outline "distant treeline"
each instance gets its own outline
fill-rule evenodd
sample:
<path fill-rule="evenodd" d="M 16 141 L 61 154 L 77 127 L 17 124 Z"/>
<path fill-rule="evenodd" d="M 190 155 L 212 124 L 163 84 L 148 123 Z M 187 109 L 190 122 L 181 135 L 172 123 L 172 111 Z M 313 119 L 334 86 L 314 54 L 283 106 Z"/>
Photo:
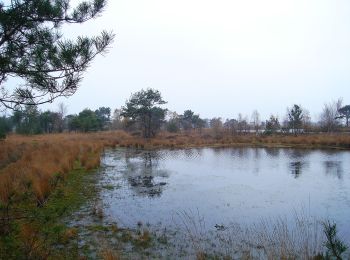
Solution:
<path fill-rule="evenodd" d="M 317 122 L 312 122 L 308 110 L 299 105 L 295 104 L 288 108 L 283 120 L 272 114 L 267 120 L 262 120 L 258 111 L 254 110 L 249 118 L 239 113 L 237 118 L 223 120 L 219 117 L 204 119 L 189 109 L 180 114 L 170 111 L 163 106 L 167 103 L 162 98 L 159 91 L 152 89 L 146 89 L 133 94 L 123 107 L 112 112 L 109 107 L 101 107 L 94 111 L 87 108 L 77 114 L 67 114 L 67 108 L 61 103 L 56 111 L 40 111 L 37 106 L 27 106 L 18 111 L 13 111 L 12 116 L 0 116 L 0 137 L 4 138 L 9 131 L 21 134 L 35 134 L 69 132 L 88 132 L 120 129 L 142 135 L 147 138 L 155 136 L 160 129 L 170 132 L 189 131 L 195 130 L 200 132 L 203 128 L 211 128 L 214 134 L 219 135 L 223 133 L 235 134 L 256 133 L 270 134 L 279 133 L 287 133 L 298 134 L 310 132 L 333 132 L 349 130 L 350 105 L 342 105 L 341 99 L 324 105 L 323 109 Z"/>

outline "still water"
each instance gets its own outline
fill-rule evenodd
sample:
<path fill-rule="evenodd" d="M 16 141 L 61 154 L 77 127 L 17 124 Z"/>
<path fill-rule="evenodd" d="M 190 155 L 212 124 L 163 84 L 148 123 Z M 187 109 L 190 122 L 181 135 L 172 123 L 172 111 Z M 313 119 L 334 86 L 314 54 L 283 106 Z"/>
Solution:
<path fill-rule="evenodd" d="M 104 210 L 108 217 L 125 226 L 135 226 L 138 222 L 169 227 L 177 225 L 177 217 L 184 212 L 190 212 L 199 216 L 204 220 L 207 229 L 231 223 L 245 224 L 249 225 L 265 219 L 273 219 L 277 217 L 287 218 L 299 212 L 321 220 L 328 219 L 336 222 L 343 237 L 350 238 L 350 151 L 308 150 L 277 148 L 202 148 L 196 149 L 146 151 L 145 150 L 119 149 L 106 151 L 103 157 L 101 171 L 103 189 L 102 196 L 104 203 L 109 206 Z"/>

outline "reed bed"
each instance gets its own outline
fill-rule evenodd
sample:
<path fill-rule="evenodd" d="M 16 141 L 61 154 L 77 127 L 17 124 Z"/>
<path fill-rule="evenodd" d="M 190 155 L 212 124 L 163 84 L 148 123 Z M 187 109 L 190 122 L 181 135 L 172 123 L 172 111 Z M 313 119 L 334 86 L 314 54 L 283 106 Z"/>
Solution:
<path fill-rule="evenodd" d="M 287 135 L 259 136 L 254 134 L 238 135 L 230 135 L 224 132 L 218 137 L 217 133 L 213 134 L 208 128 L 200 132 L 191 132 L 175 134 L 164 132 L 160 133 L 156 138 L 146 140 L 140 137 L 129 134 L 123 131 L 110 131 L 85 134 L 75 133 L 29 136 L 11 135 L 4 141 L 0 145 L 0 203 L 6 205 L 21 194 L 32 194 L 38 206 L 42 206 L 48 198 L 58 179 L 63 179 L 74 167 L 77 161 L 87 170 L 98 167 L 100 162 L 100 155 L 105 147 L 132 147 L 140 149 L 173 148 L 215 146 L 239 146 L 243 145 L 262 146 L 279 146 L 312 148 L 325 147 L 350 149 L 350 135 L 344 134 L 313 134 L 294 136 Z"/>
<path fill-rule="evenodd" d="M 206 129 L 201 132 L 194 131 L 189 133 L 183 133 L 175 134 L 164 132 L 160 133 L 156 138 L 145 141 L 141 138 L 134 137 L 132 138 L 127 138 L 122 141 L 121 146 L 128 147 L 135 147 L 140 146 L 146 148 L 155 148 L 159 147 L 164 148 L 201 147 L 210 146 L 220 146 L 224 147 L 229 146 L 262 146 L 289 147 L 312 148 L 331 148 L 350 149 L 350 135 L 341 133 L 337 134 L 307 134 L 295 136 L 293 135 L 284 135 L 280 134 L 274 135 L 259 135 L 251 134 L 231 135 L 224 132 L 218 136 L 208 129 Z"/>
<path fill-rule="evenodd" d="M 198 212 L 183 212 L 179 213 L 180 225 L 184 226 L 185 234 L 185 240 L 189 242 L 193 251 L 196 255 L 196 259 L 265 259 L 269 260 L 278 259 L 334 259 L 325 257 L 326 248 L 323 246 L 327 240 L 323 229 L 322 220 L 318 220 L 302 212 L 292 214 L 288 219 L 285 217 L 280 217 L 265 219 L 247 226 L 238 224 L 231 224 L 227 226 L 223 226 L 215 232 L 209 232 L 205 231 L 205 220 L 200 216 Z M 349 257 L 349 255 L 344 254 L 345 257 Z"/>
<path fill-rule="evenodd" d="M 54 188 L 57 180 L 62 179 L 72 170 L 77 162 L 87 170 L 98 167 L 100 162 L 100 155 L 105 147 L 131 147 L 141 149 L 197 147 L 214 146 L 272 146 L 314 148 L 320 148 L 324 147 L 350 149 L 350 135 L 344 134 L 313 134 L 294 136 L 288 135 L 258 136 L 254 134 L 238 135 L 230 135 L 224 132 L 218 136 L 207 128 L 200 132 L 196 131 L 175 134 L 162 132 L 155 138 L 146 140 L 140 137 L 121 131 L 110 131 L 84 134 L 78 133 L 73 133 L 31 136 L 10 135 L 6 140 L 0 143 L 0 203 L 6 206 L 21 194 L 31 194 L 38 206 L 42 206 L 45 202 Z"/>
<path fill-rule="evenodd" d="M 208 129 L 200 131 L 178 133 L 161 132 L 154 139 L 144 139 L 136 133 L 132 134 L 122 131 L 109 131 L 93 133 L 69 133 L 31 136 L 9 135 L 7 139 L 0 142 L 0 239 L 7 236 L 16 229 L 15 237 L 21 237 L 21 250 L 30 258 L 39 255 L 43 256 L 47 252 L 42 245 L 47 243 L 40 227 L 24 221 L 21 225 L 14 227 L 13 223 L 29 216 L 25 213 L 34 208 L 41 210 L 47 203 L 59 184 L 63 185 L 74 169 L 83 169 L 82 174 L 99 166 L 101 154 L 106 147 L 125 147 L 143 149 L 205 147 L 209 146 L 220 147 L 250 146 L 273 147 L 328 148 L 350 149 L 350 134 L 308 134 L 296 136 L 286 135 L 274 135 L 270 136 L 250 134 L 232 135 L 225 132 L 215 133 Z M 257 247 L 267 250 L 267 258 L 273 258 L 277 255 L 293 256 L 295 254 L 309 256 L 317 253 L 317 245 L 308 245 L 306 249 L 294 245 L 283 243 L 292 239 L 282 240 L 277 252 L 275 247 L 268 248 L 271 244 L 263 244 L 263 241 L 279 241 L 266 232 L 254 237 L 253 241 L 260 241 Z M 118 259 L 118 254 L 106 251 L 102 257 L 106 259 Z M 33 239 L 38 232 L 42 234 L 40 239 Z M 30 251 L 37 247 L 39 252 Z M 259 234 L 256 232 L 248 232 L 252 234 Z M 11 247 L 4 247 L 11 251 Z M 298 248 L 296 253 L 294 248 Z M 310 252 L 309 248 L 314 248 Z"/>
<path fill-rule="evenodd" d="M 117 144 L 116 139 L 121 140 L 126 134 L 123 132 L 114 132 L 113 134 L 109 133 L 100 134 L 61 134 L 49 135 L 27 136 L 11 135 L 4 141 L 0 143 L 0 233 L 5 234 L 10 232 L 10 223 L 25 216 L 23 208 L 38 207 L 43 207 L 56 187 L 58 183 L 64 181 L 69 173 L 76 168 L 82 168 L 89 170 L 96 168 L 100 165 L 100 159 L 101 153 L 106 146 L 114 146 Z"/>

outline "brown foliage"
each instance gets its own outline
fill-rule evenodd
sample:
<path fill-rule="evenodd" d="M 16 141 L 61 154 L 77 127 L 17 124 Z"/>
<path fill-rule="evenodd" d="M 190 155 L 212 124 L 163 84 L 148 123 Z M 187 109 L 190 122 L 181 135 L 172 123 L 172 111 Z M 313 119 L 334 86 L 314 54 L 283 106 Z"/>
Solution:
<path fill-rule="evenodd" d="M 312 148 L 325 147 L 350 148 L 350 135 L 344 134 L 308 134 L 296 136 L 287 135 L 259 136 L 254 134 L 234 135 L 227 133 L 222 134 L 219 138 L 213 135 L 210 129 L 204 129 L 200 132 L 196 131 L 181 133 L 160 132 L 156 138 L 146 140 L 138 136 L 133 136 L 123 131 L 109 131 L 85 134 L 79 133 L 71 133 L 30 136 L 10 135 L 5 141 L 0 143 L 0 218 L 2 227 L 8 220 L 9 209 L 25 198 L 40 207 L 44 205 L 59 180 L 64 179 L 79 162 L 81 166 L 88 170 L 96 168 L 100 165 L 100 155 L 105 147 L 131 147 L 139 149 L 170 148 L 217 146 L 221 147 L 246 145 L 253 146 L 280 146 Z"/>
<path fill-rule="evenodd" d="M 100 154 L 105 146 L 112 146 L 127 134 L 123 132 L 107 132 L 102 135 L 98 134 L 65 134 L 30 136 L 10 135 L 6 140 L 0 144 L 0 223 L 2 230 L 8 230 L 4 226 L 8 225 L 9 220 L 17 218 L 19 216 L 8 216 L 11 208 L 15 208 L 24 200 L 37 205 L 39 208 L 43 206 L 56 186 L 58 181 L 62 179 L 79 164 L 87 170 L 97 168 L 100 164 Z"/>

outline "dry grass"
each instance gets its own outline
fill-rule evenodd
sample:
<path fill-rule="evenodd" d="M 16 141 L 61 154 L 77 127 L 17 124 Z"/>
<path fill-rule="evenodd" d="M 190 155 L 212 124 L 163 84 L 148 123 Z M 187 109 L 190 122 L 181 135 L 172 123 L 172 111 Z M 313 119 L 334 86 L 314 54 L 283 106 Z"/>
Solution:
<path fill-rule="evenodd" d="M 39 207 L 45 204 L 59 180 L 64 180 L 71 170 L 76 166 L 77 162 L 88 171 L 100 166 L 100 155 L 105 147 L 131 147 L 141 149 L 198 147 L 213 146 L 221 147 L 232 146 L 263 146 L 315 148 L 328 147 L 350 149 L 350 134 L 313 134 L 294 136 L 288 135 L 258 136 L 254 134 L 232 135 L 222 132 L 219 137 L 209 129 L 205 129 L 200 132 L 196 131 L 175 134 L 162 131 L 156 138 L 146 140 L 136 135 L 129 134 L 123 131 L 110 131 L 84 134 L 78 133 L 55 134 L 31 136 L 9 135 L 7 139 L 0 143 L 0 200 L 1 214 L 0 221 L 4 222 L 8 221 L 8 209 L 25 198 L 29 199 Z"/>
<path fill-rule="evenodd" d="M 31 136 L 9 135 L 5 141 L 0 142 L 0 235 L 10 232 L 10 222 L 15 219 L 21 218 L 21 213 L 16 207 L 24 202 L 34 207 L 43 207 L 60 181 L 65 179 L 72 170 L 77 167 L 83 167 L 87 170 L 97 168 L 100 164 L 100 155 L 105 147 L 131 147 L 141 149 L 202 147 L 211 146 L 223 147 L 234 146 L 258 146 L 318 148 L 328 147 L 350 149 L 350 134 L 314 134 L 295 136 L 286 135 L 264 136 L 257 136 L 253 134 L 239 135 L 230 135 L 224 132 L 219 136 L 206 129 L 200 133 L 195 131 L 191 132 L 174 134 L 165 132 L 160 133 L 156 138 L 147 140 L 137 136 L 121 131 L 90 133 L 86 134 L 76 133 Z M 264 249 L 264 255 L 271 259 L 277 256 L 293 257 L 295 255 L 312 256 L 317 253 L 318 244 L 308 244 L 304 241 L 290 244 L 290 241 L 295 241 L 295 236 L 289 237 L 290 232 L 280 223 L 276 230 L 281 230 L 281 234 L 269 234 L 267 230 L 275 230 L 260 225 L 260 230 L 266 230 L 263 232 L 247 232 L 255 235 L 252 241 L 257 242 L 256 247 Z M 29 240 L 23 240 L 23 248 L 36 249 L 25 254 L 36 256 L 45 254 L 43 247 L 44 241 L 34 239 L 37 231 L 33 226 L 21 226 L 20 233 Z M 141 246 L 147 246 L 151 239 L 147 231 L 140 234 L 137 240 Z M 119 255 L 106 250 L 102 255 L 104 259 L 119 259 Z M 317 241 L 311 239 L 312 233 L 302 234 L 299 238 L 305 237 L 309 241 Z M 74 229 L 66 234 L 67 239 L 75 235 Z M 271 247 L 272 241 L 277 241 L 280 245 Z M 202 248 L 198 247 L 198 252 L 206 252 Z M 198 254 L 198 260 L 206 254 Z M 193 236 L 191 240 L 196 241 L 197 236 Z M 104 213 L 98 213 L 102 218 Z M 307 245 L 305 248 L 298 245 Z"/>
<path fill-rule="evenodd" d="M 323 246 L 326 239 L 322 230 L 322 222 L 315 219 L 303 213 L 299 214 L 294 214 L 290 219 L 282 218 L 265 219 L 258 223 L 247 226 L 236 224 L 231 224 L 214 233 L 206 232 L 203 225 L 204 221 L 197 213 L 189 212 L 184 212 L 179 215 L 180 221 L 186 232 L 186 241 L 188 240 L 196 254 L 196 259 L 212 259 L 214 255 L 220 258 L 238 259 L 318 259 L 325 251 Z"/>
<path fill-rule="evenodd" d="M 42 207 L 46 202 L 60 180 L 64 180 L 70 172 L 76 167 L 81 166 L 88 170 L 96 168 L 100 165 L 100 156 L 105 146 L 116 146 L 117 140 L 121 140 L 127 135 L 123 132 L 117 132 L 111 133 L 107 132 L 102 135 L 98 134 L 60 134 L 50 135 L 28 136 L 10 135 L 4 142 L 0 143 L 0 228 L 2 232 L 6 232 L 9 221 L 21 217 L 14 211 L 10 212 L 12 208 L 15 208 L 24 201 L 27 203 Z"/>
<path fill-rule="evenodd" d="M 217 146 L 240 146 L 244 145 L 265 146 L 286 146 L 310 148 L 320 148 L 325 147 L 349 149 L 350 147 L 350 134 L 308 134 L 296 136 L 290 135 L 274 135 L 268 136 L 262 135 L 258 136 L 254 134 L 233 135 L 223 132 L 218 139 L 209 129 L 204 129 L 201 134 L 197 132 L 178 134 L 172 134 L 164 132 L 159 134 L 156 138 L 144 143 L 143 146 L 151 148 L 156 147 L 179 147 L 177 148 L 186 147 Z M 136 139 L 129 143 L 127 139 L 124 143 L 125 146 L 134 146 Z"/>
<path fill-rule="evenodd" d="M 0 203 L 5 206 L 14 201 L 14 198 L 22 194 L 32 194 L 37 206 L 42 206 L 47 200 L 57 181 L 64 178 L 74 167 L 76 161 L 80 161 L 81 165 L 88 170 L 98 167 L 100 163 L 100 152 L 107 146 L 131 147 L 144 149 L 196 147 L 211 146 L 240 146 L 244 145 L 263 146 L 270 146 L 315 147 L 327 147 L 350 148 L 350 135 L 344 134 L 320 134 L 293 136 L 288 135 L 258 136 L 254 134 L 238 135 L 221 134 L 219 138 L 208 129 L 204 129 L 201 133 L 196 131 L 184 133 L 174 134 L 163 132 L 153 139 L 146 140 L 128 133 L 121 131 L 80 134 L 76 133 L 29 136 L 10 135 L 5 141 L 0 143 Z"/>

